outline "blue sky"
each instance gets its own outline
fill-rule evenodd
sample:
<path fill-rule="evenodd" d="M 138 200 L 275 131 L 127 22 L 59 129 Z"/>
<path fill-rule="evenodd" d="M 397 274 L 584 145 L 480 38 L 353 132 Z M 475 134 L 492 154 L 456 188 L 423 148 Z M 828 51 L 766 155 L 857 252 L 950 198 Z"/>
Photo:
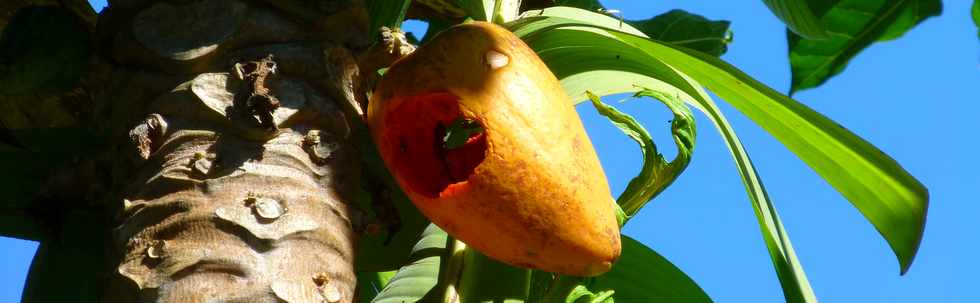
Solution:
<path fill-rule="evenodd" d="M 945 1 L 944 15 L 928 20 L 898 40 L 872 46 L 854 59 L 843 73 L 818 88 L 798 93 L 795 98 L 847 127 L 888 153 L 929 188 L 931 201 L 923 243 L 912 267 L 905 276 L 898 276 L 899 266 L 885 241 L 845 199 L 779 143 L 731 107 L 719 101 L 751 155 L 777 207 L 818 298 L 825 302 L 978 302 L 975 273 L 980 271 L 980 227 L 977 223 L 980 216 L 980 182 L 977 135 L 980 125 L 980 47 L 976 28 L 969 19 L 969 0 Z M 628 224 L 624 232 L 660 252 L 696 280 L 716 302 L 782 302 L 782 296 L 748 199 L 731 158 L 710 122 L 700 116 L 697 149 L 686 173 Z M 738 5 L 719 5 L 714 1 L 619 1 L 602 1 L 609 9 L 619 9 L 627 19 L 648 18 L 676 7 L 711 18 L 731 20 L 735 39 L 724 59 L 772 87 L 786 92 L 790 80 L 784 28 L 760 1 L 740 1 Z M 641 166 L 638 147 L 586 104 L 578 108 L 616 194 L 622 191 Z M 0 237 L 0 302 L 17 302 L 37 243 Z M 673 157 L 667 121 L 672 117 L 662 106 L 646 99 L 616 105 L 644 122 L 668 157 Z"/>

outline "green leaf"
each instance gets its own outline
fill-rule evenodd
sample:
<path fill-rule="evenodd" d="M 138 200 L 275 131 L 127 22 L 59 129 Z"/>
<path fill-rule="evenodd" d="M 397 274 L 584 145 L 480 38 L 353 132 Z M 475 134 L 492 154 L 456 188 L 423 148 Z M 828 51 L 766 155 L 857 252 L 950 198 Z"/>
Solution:
<path fill-rule="evenodd" d="M 807 3 L 812 1 L 788 0 L 762 0 L 768 7 L 791 31 L 809 39 L 827 39 L 829 36 L 819 19 L 810 8 Z"/>
<path fill-rule="evenodd" d="M 822 40 L 806 39 L 788 31 L 789 56 L 792 74 L 791 94 L 797 91 L 818 86 L 843 70 L 851 59 L 874 42 L 895 39 L 929 17 L 939 15 L 943 9 L 940 0 L 899 0 L 895 1 L 877 0 L 873 1 L 861 0 L 841 0 L 837 1 L 809 1 L 815 12 L 821 13 L 821 21 L 831 37 Z"/>
<path fill-rule="evenodd" d="M 72 88 L 87 73 L 90 57 L 90 34 L 84 24 L 69 11 L 61 7 L 47 6 L 28 6 L 18 10 L 4 29 L 0 38 L 0 94 L 15 95 L 41 92 L 62 91 Z"/>
<path fill-rule="evenodd" d="M 530 300 L 529 302 L 557 303 L 562 302 L 607 302 L 605 296 L 612 294 L 611 298 L 624 302 L 712 302 L 709 296 L 689 277 L 665 258 L 638 241 L 624 235 L 622 239 L 622 254 L 609 272 L 593 278 L 582 278 L 562 276 L 552 283 L 550 289 L 538 300 Z M 539 276 L 535 273 L 537 280 L 546 281 L 548 276 Z"/>
<path fill-rule="evenodd" d="M 452 150 L 463 146 L 472 136 L 483 133 L 484 129 L 479 123 L 473 120 L 460 117 L 453 121 L 450 125 L 446 127 L 445 132 L 442 139 L 443 143 L 443 148 L 446 150 Z"/>
<path fill-rule="evenodd" d="M 732 35 L 729 28 L 730 22 L 725 20 L 713 21 L 698 15 L 676 9 L 646 20 L 627 20 L 611 18 L 612 12 L 608 11 L 596 2 L 588 1 L 556 1 L 556 5 L 566 5 L 539 10 L 534 12 L 542 12 L 547 11 L 547 15 L 555 16 L 560 15 L 575 14 L 580 11 L 578 8 L 599 12 L 587 15 L 583 14 L 576 17 L 587 23 L 652 38 L 660 41 L 667 42 L 719 56 L 727 52 L 727 45 L 732 42 Z M 535 14 L 524 13 L 524 19 L 512 23 L 517 24 L 530 21 L 536 26 L 545 26 L 548 22 L 540 22 Z M 523 31 L 532 32 L 536 29 L 521 27 Z"/>
<path fill-rule="evenodd" d="M 400 28 L 401 24 L 404 20 L 408 7 L 412 0 L 368 0 L 367 3 L 370 19 L 369 37 L 378 37 L 381 27 L 396 28 Z"/>
<path fill-rule="evenodd" d="M 727 120 L 710 98 L 695 83 L 642 49 L 617 36 L 618 33 L 604 31 L 598 32 L 597 28 L 569 26 L 542 31 L 526 36 L 526 41 L 539 55 L 559 78 L 570 96 L 580 96 L 585 90 L 596 90 L 606 93 L 620 93 L 634 90 L 633 85 L 638 85 L 664 92 L 680 95 L 706 113 L 722 134 L 736 162 L 759 221 L 763 236 L 783 288 L 784 294 L 789 302 L 816 301 L 811 288 L 791 246 L 788 236 L 784 230 L 748 156 Z M 613 53 L 620 57 L 615 60 L 608 60 Z M 575 24 L 579 20 L 569 20 L 567 24 Z M 664 45 L 645 39 L 639 39 L 659 45 Z"/>
<path fill-rule="evenodd" d="M 980 29 L 980 0 L 975 0 L 973 5 L 972 12 L 972 17 L 975 24 L 977 25 L 978 29 Z M 980 31 L 978 31 L 978 37 L 980 37 Z"/>
<path fill-rule="evenodd" d="M 494 0 L 457 0 L 459 7 L 465 11 L 469 17 L 477 21 L 490 21 L 493 15 Z"/>
<path fill-rule="evenodd" d="M 643 158 L 643 165 L 638 176 L 634 178 L 629 182 L 627 187 L 617 200 L 628 218 L 636 213 L 648 202 L 670 185 L 684 170 L 688 164 L 695 144 L 696 132 L 693 115 L 681 99 L 674 95 L 666 94 L 647 89 L 643 89 L 635 94 L 635 98 L 643 96 L 654 98 L 665 104 L 674 114 L 674 118 L 671 122 L 671 130 L 678 152 L 674 160 L 668 163 L 658 151 L 652 137 L 644 127 L 631 116 L 603 103 L 598 96 L 587 93 L 593 105 L 599 113 L 606 117 L 632 139 L 640 145 Z"/>
<path fill-rule="evenodd" d="M 441 294 L 437 286 L 440 276 L 440 264 L 446 253 L 446 247 L 448 239 L 448 235 L 432 223 L 425 230 L 412 251 L 409 263 L 399 269 L 384 288 L 372 302 L 377 303 L 430 302 L 439 302 Z"/>
<path fill-rule="evenodd" d="M 528 296 L 531 278 L 531 270 L 511 266 L 491 259 L 472 248 L 467 248 L 465 253 L 463 269 L 459 284 L 460 302 L 515 303 L 525 302 Z"/>
<path fill-rule="evenodd" d="M 582 285 L 579 285 L 574 288 L 565 301 L 567 303 L 610 303 L 614 302 L 613 296 L 615 292 L 614 290 L 610 290 L 594 293 L 586 287 Z"/>
<path fill-rule="evenodd" d="M 520 3 L 520 0 L 456 0 L 458 4 L 473 20 L 500 23 L 510 21 L 517 16 Z"/>
<path fill-rule="evenodd" d="M 709 296 L 691 278 L 665 258 L 638 241 L 627 236 L 622 236 L 622 255 L 609 272 L 595 278 L 588 283 L 588 289 L 595 291 L 615 291 L 613 297 L 620 302 L 712 302 Z"/>
<path fill-rule="evenodd" d="M 716 56 L 724 54 L 727 50 L 727 46 L 732 40 L 732 35 L 730 29 L 730 22 L 725 20 L 713 21 L 701 16 L 678 9 L 674 9 L 650 19 L 627 21 L 630 25 L 638 29 L 651 38 L 707 53 Z"/>
<path fill-rule="evenodd" d="M 358 302 L 367 303 L 372 302 L 391 279 L 395 275 L 396 271 L 373 272 L 359 271 L 357 274 L 357 292 Z"/>
<path fill-rule="evenodd" d="M 898 258 L 902 272 L 908 269 L 921 240 L 928 200 L 927 190 L 892 159 L 870 144 L 822 115 L 760 83 L 732 66 L 714 57 L 629 34 L 629 27 L 619 32 L 614 19 L 581 10 L 561 14 L 551 9 L 525 13 L 526 19 L 511 23 L 512 28 L 534 49 L 560 79 L 567 92 L 577 100 L 582 100 L 587 89 L 605 94 L 629 92 L 634 84 L 677 94 L 707 114 L 722 134 L 734 158 L 756 212 L 768 247 L 788 301 L 815 300 L 783 227 L 746 152 L 725 117 L 697 83 L 701 82 L 778 139 L 855 205 L 886 239 Z"/>

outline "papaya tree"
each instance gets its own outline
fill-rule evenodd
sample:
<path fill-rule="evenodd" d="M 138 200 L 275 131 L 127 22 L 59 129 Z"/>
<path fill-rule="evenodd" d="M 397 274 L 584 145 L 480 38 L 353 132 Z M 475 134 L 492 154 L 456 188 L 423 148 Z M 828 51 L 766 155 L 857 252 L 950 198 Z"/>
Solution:
<path fill-rule="evenodd" d="M 112 0 L 99 14 L 83 0 L 8 0 L 0 4 L 0 160 L 3 164 L 0 204 L 0 235 L 40 241 L 22 298 L 26 302 L 643 302 L 711 302 L 710 296 L 675 266 L 647 246 L 618 232 L 623 225 L 686 169 L 697 138 L 693 109 L 704 114 L 727 144 L 751 202 L 787 302 L 817 302 L 778 215 L 747 152 L 709 91 L 765 129 L 849 200 L 879 232 L 895 253 L 903 273 L 911 266 L 921 239 L 928 205 L 928 190 L 885 153 L 820 113 L 763 84 L 719 58 L 732 38 L 729 24 L 675 9 L 648 20 L 625 20 L 596 1 L 386 0 Z M 926 18 L 941 13 L 940 1 L 812 1 L 764 0 L 773 13 L 786 23 L 793 78 L 791 93 L 819 85 L 844 69 L 849 59 L 874 42 L 897 38 Z M 572 106 L 587 101 L 639 145 L 644 161 L 640 172 L 614 200 Z M 662 156 L 648 131 L 635 119 L 598 98 L 619 92 L 657 99 L 674 115 L 669 128 L 678 153 L 670 162 Z M 429 105 L 386 111 L 394 96 L 419 96 Z M 406 18 L 427 21 L 429 30 L 420 38 L 398 29 Z M 481 189 L 443 200 L 445 190 L 469 190 L 456 184 L 470 182 Z M 402 141 L 386 141 L 390 133 Z"/>

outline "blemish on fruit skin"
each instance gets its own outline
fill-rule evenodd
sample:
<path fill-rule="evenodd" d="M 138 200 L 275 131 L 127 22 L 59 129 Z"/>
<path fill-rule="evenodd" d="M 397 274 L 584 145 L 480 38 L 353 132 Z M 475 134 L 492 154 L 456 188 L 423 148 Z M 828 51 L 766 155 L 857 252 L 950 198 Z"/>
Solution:
<path fill-rule="evenodd" d="M 486 52 L 485 59 L 491 70 L 495 70 L 505 66 L 509 64 L 510 59 L 507 55 L 492 49 Z"/>

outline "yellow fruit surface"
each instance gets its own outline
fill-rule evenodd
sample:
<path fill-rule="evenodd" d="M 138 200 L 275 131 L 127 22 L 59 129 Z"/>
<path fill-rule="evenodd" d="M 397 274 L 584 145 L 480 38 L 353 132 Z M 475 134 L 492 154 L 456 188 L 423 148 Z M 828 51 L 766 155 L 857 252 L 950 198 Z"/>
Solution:
<path fill-rule="evenodd" d="M 609 187 L 595 151 L 572 104 L 555 77 L 531 49 L 512 33 L 497 25 L 477 22 L 452 27 L 390 67 L 374 91 L 369 104 L 368 121 L 372 134 L 385 162 L 402 188 L 424 215 L 450 234 L 492 258 L 512 265 L 577 276 L 593 276 L 608 271 L 620 253 L 620 236 Z M 443 146 L 443 136 L 451 123 L 461 118 L 478 122 L 483 130 L 468 138 L 463 146 L 451 150 Z"/>

